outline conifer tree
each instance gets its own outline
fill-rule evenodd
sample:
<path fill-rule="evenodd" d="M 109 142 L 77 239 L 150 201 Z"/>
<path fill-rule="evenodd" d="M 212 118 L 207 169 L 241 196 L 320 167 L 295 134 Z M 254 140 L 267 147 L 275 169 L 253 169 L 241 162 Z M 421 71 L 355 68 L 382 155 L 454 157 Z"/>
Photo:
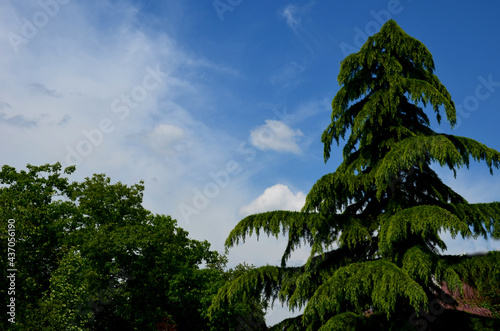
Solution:
<path fill-rule="evenodd" d="M 431 166 L 447 167 L 456 174 L 457 169 L 468 166 L 472 160 L 485 162 L 491 172 L 500 166 L 500 153 L 472 139 L 433 131 L 426 111 L 434 112 L 439 123 L 443 114 L 452 127 L 456 122 L 456 110 L 450 94 L 434 73 L 434 64 L 431 53 L 422 43 L 406 33 L 391 19 L 356 52 L 343 59 L 338 77 L 340 89 L 333 100 L 331 122 L 322 135 L 325 162 L 330 158 L 332 142 L 346 141 L 342 151 L 343 161 L 335 172 L 322 176 L 311 189 L 301 212 L 276 211 L 247 216 L 233 229 L 226 241 L 226 247 L 230 248 L 254 233 L 278 236 L 282 233 L 288 236 L 288 243 L 282 258 L 281 266 L 264 266 L 253 270 L 221 288 L 210 309 L 215 310 L 224 303 L 236 302 L 242 298 L 261 296 L 270 303 L 277 299 L 292 309 L 304 308 L 303 315 L 280 322 L 274 330 L 425 329 L 429 323 L 461 322 L 466 329 L 475 323 L 498 324 L 500 265 L 498 252 L 472 256 L 444 256 L 446 246 L 440 236 L 444 231 L 467 238 L 500 238 L 500 202 L 471 204 L 441 181 Z M 310 258 L 303 267 L 289 267 L 286 263 L 294 249 L 305 243 L 311 246 Z M 490 318 L 482 318 L 456 309 L 482 313 Z M 469 288 L 476 300 L 468 300 L 464 289 Z M 443 295 L 443 289 L 454 297 Z"/>

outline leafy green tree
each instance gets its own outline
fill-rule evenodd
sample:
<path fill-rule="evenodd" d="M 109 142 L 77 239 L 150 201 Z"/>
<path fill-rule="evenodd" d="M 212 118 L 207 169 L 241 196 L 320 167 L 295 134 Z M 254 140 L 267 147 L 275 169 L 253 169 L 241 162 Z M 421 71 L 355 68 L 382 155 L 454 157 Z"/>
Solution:
<path fill-rule="evenodd" d="M 28 165 L 26 171 L 3 166 L 0 172 L 0 220 L 3 229 L 8 229 L 8 219 L 15 219 L 16 257 L 16 324 L 12 324 L 4 317 L 0 322 L 0 329 L 25 330 L 219 330 L 236 330 L 239 324 L 238 319 L 254 309 L 253 303 L 243 303 L 225 307 L 225 314 L 209 319 L 207 310 L 213 297 L 233 272 L 224 270 L 227 260 L 225 256 L 211 250 L 208 242 L 190 239 L 186 231 L 177 226 L 176 221 L 169 216 L 153 214 L 142 207 L 143 183 L 129 186 L 119 183 L 114 184 L 104 175 L 96 175 L 81 182 L 70 182 L 65 175 L 70 175 L 76 168 L 68 167 L 62 172 L 60 164 L 39 166 Z M 6 268 L 3 267 L 0 291 L 4 307 L 9 299 L 7 292 Z M 7 248 L 8 231 L 0 231 L 1 246 Z M 7 253 L 0 257 L 1 265 L 8 266 Z"/>
<path fill-rule="evenodd" d="M 7 289 L 6 268 L 2 268 L 0 283 L 0 296 L 4 305 L 10 297 L 14 297 L 16 304 L 16 324 L 11 324 L 3 317 L 0 322 L 1 329 L 5 329 L 9 326 L 22 330 L 25 322 L 39 320 L 36 315 L 38 310 L 37 299 L 41 298 L 50 285 L 50 274 L 58 268 L 59 261 L 64 255 L 61 235 L 64 231 L 64 221 L 72 207 L 66 202 L 58 200 L 52 203 L 53 198 L 59 196 L 67 189 L 69 184 L 67 180 L 59 175 L 61 165 L 48 165 L 37 167 L 28 165 L 27 171 L 23 170 L 18 173 L 13 167 L 3 166 L 0 175 L 0 183 L 4 187 L 0 187 L 0 220 L 1 228 L 0 235 L 1 249 L 3 253 L 0 257 L 1 266 L 7 266 L 7 221 L 13 218 L 15 227 L 15 258 L 13 262 L 16 269 L 15 296 L 7 295 Z M 67 168 L 65 173 L 70 173 L 75 169 Z"/>
<path fill-rule="evenodd" d="M 442 112 L 452 127 L 456 121 L 456 110 L 450 94 L 434 73 L 434 63 L 430 52 L 422 43 L 407 34 L 391 19 L 355 53 L 343 59 L 338 77 L 340 89 L 333 100 L 331 122 L 322 134 L 325 162 L 329 159 L 333 142 L 346 141 L 342 151 L 343 161 L 335 172 L 322 176 L 311 189 L 301 212 L 276 211 L 247 216 L 233 229 L 226 241 L 226 247 L 230 248 L 254 233 L 278 236 L 282 232 L 288 234 L 288 244 L 283 255 L 281 266 L 266 266 L 254 269 L 221 288 L 211 308 L 215 312 L 222 304 L 234 302 L 243 297 L 263 298 L 271 303 L 277 298 L 291 309 L 305 308 L 302 315 L 284 321 L 272 329 L 279 330 L 424 329 L 433 322 L 446 325 L 448 329 L 472 329 L 479 326 L 498 328 L 498 319 L 485 318 L 453 310 L 464 305 L 464 283 L 477 290 L 480 300 L 469 305 L 474 308 L 489 308 L 488 314 L 498 314 L 500 271 L 499 252 L 475 256 L 448 256 L 441 253 L 447 248 L 440 236 L 442 230 L 464 237 L 500 237 L 500 202 L 471 204 L 441 181 L 431 165 L 446 166 L 455 173 L 460 167 L 468 167 L 471 160 L 484 161 L 491 172 L 500 166 L 500 153 L 472 139 L 432 131 L 426 109 L 432 109 L 440 123 Z M 288 267 L 286 263 L 294 249 L 304 243 L 310 244 L 311 252 L 307 263 L 300 267 Z M 455 294 L 453 300 L 441 291 L 445 287 Z"/>

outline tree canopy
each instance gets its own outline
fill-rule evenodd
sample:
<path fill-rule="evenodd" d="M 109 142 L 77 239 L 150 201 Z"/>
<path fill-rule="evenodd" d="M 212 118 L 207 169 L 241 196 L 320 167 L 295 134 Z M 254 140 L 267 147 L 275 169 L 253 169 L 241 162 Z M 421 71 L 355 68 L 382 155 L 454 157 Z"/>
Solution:
<path fill-rule="evenodd" d="M 472 256 L 445 256 L 446 245 L 441 237 L 443 231 L 466 238 L 500 238 L 500 202 L 471 204 L 443 182 L 431 167 L 436 166 L 447 167 L 454 172 L 474 161 L 484 161 L 491 172 L 500 166 L 500 153 L 470 138 L 435 132 L 430 126 L 429 111 L 433 112 L 439 124 L 443 118 L 453 126 L 456 122 L 455 105 L 449 92 L 434 73 L 434 63 L 431 53 L 421 42 L 406 33 L 391 19 L 355 53 L 348 56 L 342 61 L 338 78 L 340 89 L 333 99 L 331 121 L 322 135 L 325 162 L 330 158 L 332 143 L 346 142 L 342 150 L 343 161 L 333 173 L 326 174 L 316 182 L 306 197 L 306 202 L 301 212 L 276 211 L 247 216 L 233 229 L 226 241 L 226 247 L 230 248 L 254 233 L 278 236 L 282 233 L 289 239 L 280 266 L 266 266 L 255 269 L 221 288 L 210 310 L 215 312 L 225 303 L 231 303 L 250 296 L 272 302 L 277 299 L 292 309 L 304 308 L 303 315 L 283 321 L 272 329 L 281 330 L 414 329 L 422 330 L 430 323 L 452 323 L 460 329 L 473 329 L 478 325 L 492 330 L 498 327 L 500 268 L 498 252 Z M 286 266 L 292 251 L 304 243 L 312 248 L 306 264 L 300 267 Z"/>
<path fill-rule="evenodd" d="M 235 269 L 225 270 L 228 258 L 210 249 L 209 242 L 190 239 L 186 231 L 177 226 L 176 221 L 169 216 L 154 214 L 142 207 L 143 183 L 127 186 L 119 182 L 112 184 L 110 179 L 104 175 L 95 175 L 80 182 L 70 182 L 67 176 L 74 172 L 74 167 L 62 169 L 60 164 L 37 166 L 27 165 L 27 171 L 4 165 L 0 172 L 0 220 L 3 229 L 7 229 L 9 220 L 15 220 L 15 294 L 6 294 L 9 286 L 5 268 L 2 269 L 0 292 L 5 308 L 10 297 L 14 297 L 16 304 L 15 324 L 2 317 L 0 329 L 5 330 L 169 330 L 240 330 L 249 315 L 253 313 L 253 323 L 265 327 L 260 302 L 243 302 L 223 308 L 220 312 L 209 317 L 208 308 L 213 297 L 224 283 L 253 268 L 249 266 L 240 266 Z M 0 233 L 2 247 L 7 247 L 7 230 Z M 3 266 L 8 266 L 8 254 L 2 254 L 0 261 Z"/>

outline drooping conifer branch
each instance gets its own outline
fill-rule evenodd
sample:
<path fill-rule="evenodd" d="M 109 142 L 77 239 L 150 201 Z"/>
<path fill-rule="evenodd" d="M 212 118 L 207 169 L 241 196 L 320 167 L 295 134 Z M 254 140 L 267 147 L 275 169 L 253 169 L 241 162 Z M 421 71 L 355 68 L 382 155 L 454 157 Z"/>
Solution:
<path fill-rule="evenodd" d="M 447 256 L 441 254 L 447 248 L 441 237 L 444 231 L 467 238 L 478 236 L 500 238 L 500 202 L 470 204 L 439 178 L 433 167 L 446 167 L 455 173 L 462 167 L 469 167 L 471 161 L 485 162 L 492 174 L 494 168 L 500 168 L 500 153 L 472 139 L 436 132 L 431 129 L 427 110 L 434 112 L 439 123 L 442 111 L 452 127 L 456 121 L 455 106 L 450 94 L 434 73 L 434 64 L 431 53 L 422 43 L 407 34 L 391 19 L 355 53 L 343 59 L 338 77 L 340 88 L 332 102 L 331 121 L 322 135 L 325 162 L 330 158 L 332 141 L 346 140 L 342 152 L 343 161 L 334 172 L 323 176 L 312 187 L 301 212 L 277 211 L 248 216 L 237 225 L 226 240 L 226 247 L 231 247 L 255 232 L 258 236 L 260 231 L 277 237 L 281 234 L 289 236 L 280 267 L 262 267 L 224 287 L 216 300 L 229 302 L 245 295 L 262 295 L 269 299 L 278 298 L 292 309 L 305 307 L 303 316 L 284 321 L 278 329 L 337 330 L 369 326 L 374 320 L 366 316 L 368 311 L 379 317 L 384 316 L 387 326 L 404 325 L 412 312 L 419 314 L 442 288 L 461 293 L 470 285 L 478 293 L 488 293 L 494 297 L 482 301 L 492 309 L 500 300 L 500 254 L 493 253 L 483 256 Z M 310 246 L 310 255 L 303 267 L 286 267 L 287 259 L 303 242 Z M 484 311 L 484 306 L 467 311 Z"/>

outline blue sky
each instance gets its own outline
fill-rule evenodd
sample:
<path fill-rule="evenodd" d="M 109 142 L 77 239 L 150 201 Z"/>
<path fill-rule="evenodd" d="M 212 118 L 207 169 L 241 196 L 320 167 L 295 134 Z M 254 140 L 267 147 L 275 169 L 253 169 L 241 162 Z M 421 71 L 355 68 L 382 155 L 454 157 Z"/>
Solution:
<path fill-rule="evenodd" d="M 334 171 L 340 162 L 340 150 L 335 147 L 328 163 L 324 164 L 320 137 L 330 120 L 330 102 L 338 90 L 337 78 L 340 62 L 351 51 L 355 50 L 389 18 L 395 19 L 407 33 L 423 42 L 434 56 L 437 75 L 447 87 L 460 110 L 457 128 L 433 124 L 434 129 L 472 138 L 500 151 L 498 128 L 500 117 L 500 36 L 498 24 L 499 4 L 493 2 L 393 0 L 389 1 L 271 1 L 226 0 L 110 1 L 43 0 L 39 1 L 3 1 L 0 5 L 0 126 L 2 163 L 21 168 L 27 165 L 60 162 L 65 165 L 78 162 L 75 181 L 96 173 L 106 173 L 112 180 L 130 184 L 145 180 L 145 206 L 154 212 L 173 215 L 194 239 L 208 239 L 219 252 L 230 230 L 247 214 L 276 209 L 299 210 L 310 187 L 324 174 Z M 446 168 L 438 171 L 445 181 L 472 202 L 500 201 L 500 173 L 490 176 L 484 163 L 459 172 L 456 180 Z M 284 247 L 284 240 L 261 238 L 259 242 L 253 239 L 231 250 L 229 256 L 230 267 L 243 261 L 257 265 L 278 264 Z M 500 248 L 498 241 L 447 240 L 450 253 L 473 252 Z M 292 257 L 291 264 L 302 264 L 307 257 L 307 249 L 302 249 Z M 276 310 L 267 316 L 271 324 L 281 319 L 284 312 Z"/>

